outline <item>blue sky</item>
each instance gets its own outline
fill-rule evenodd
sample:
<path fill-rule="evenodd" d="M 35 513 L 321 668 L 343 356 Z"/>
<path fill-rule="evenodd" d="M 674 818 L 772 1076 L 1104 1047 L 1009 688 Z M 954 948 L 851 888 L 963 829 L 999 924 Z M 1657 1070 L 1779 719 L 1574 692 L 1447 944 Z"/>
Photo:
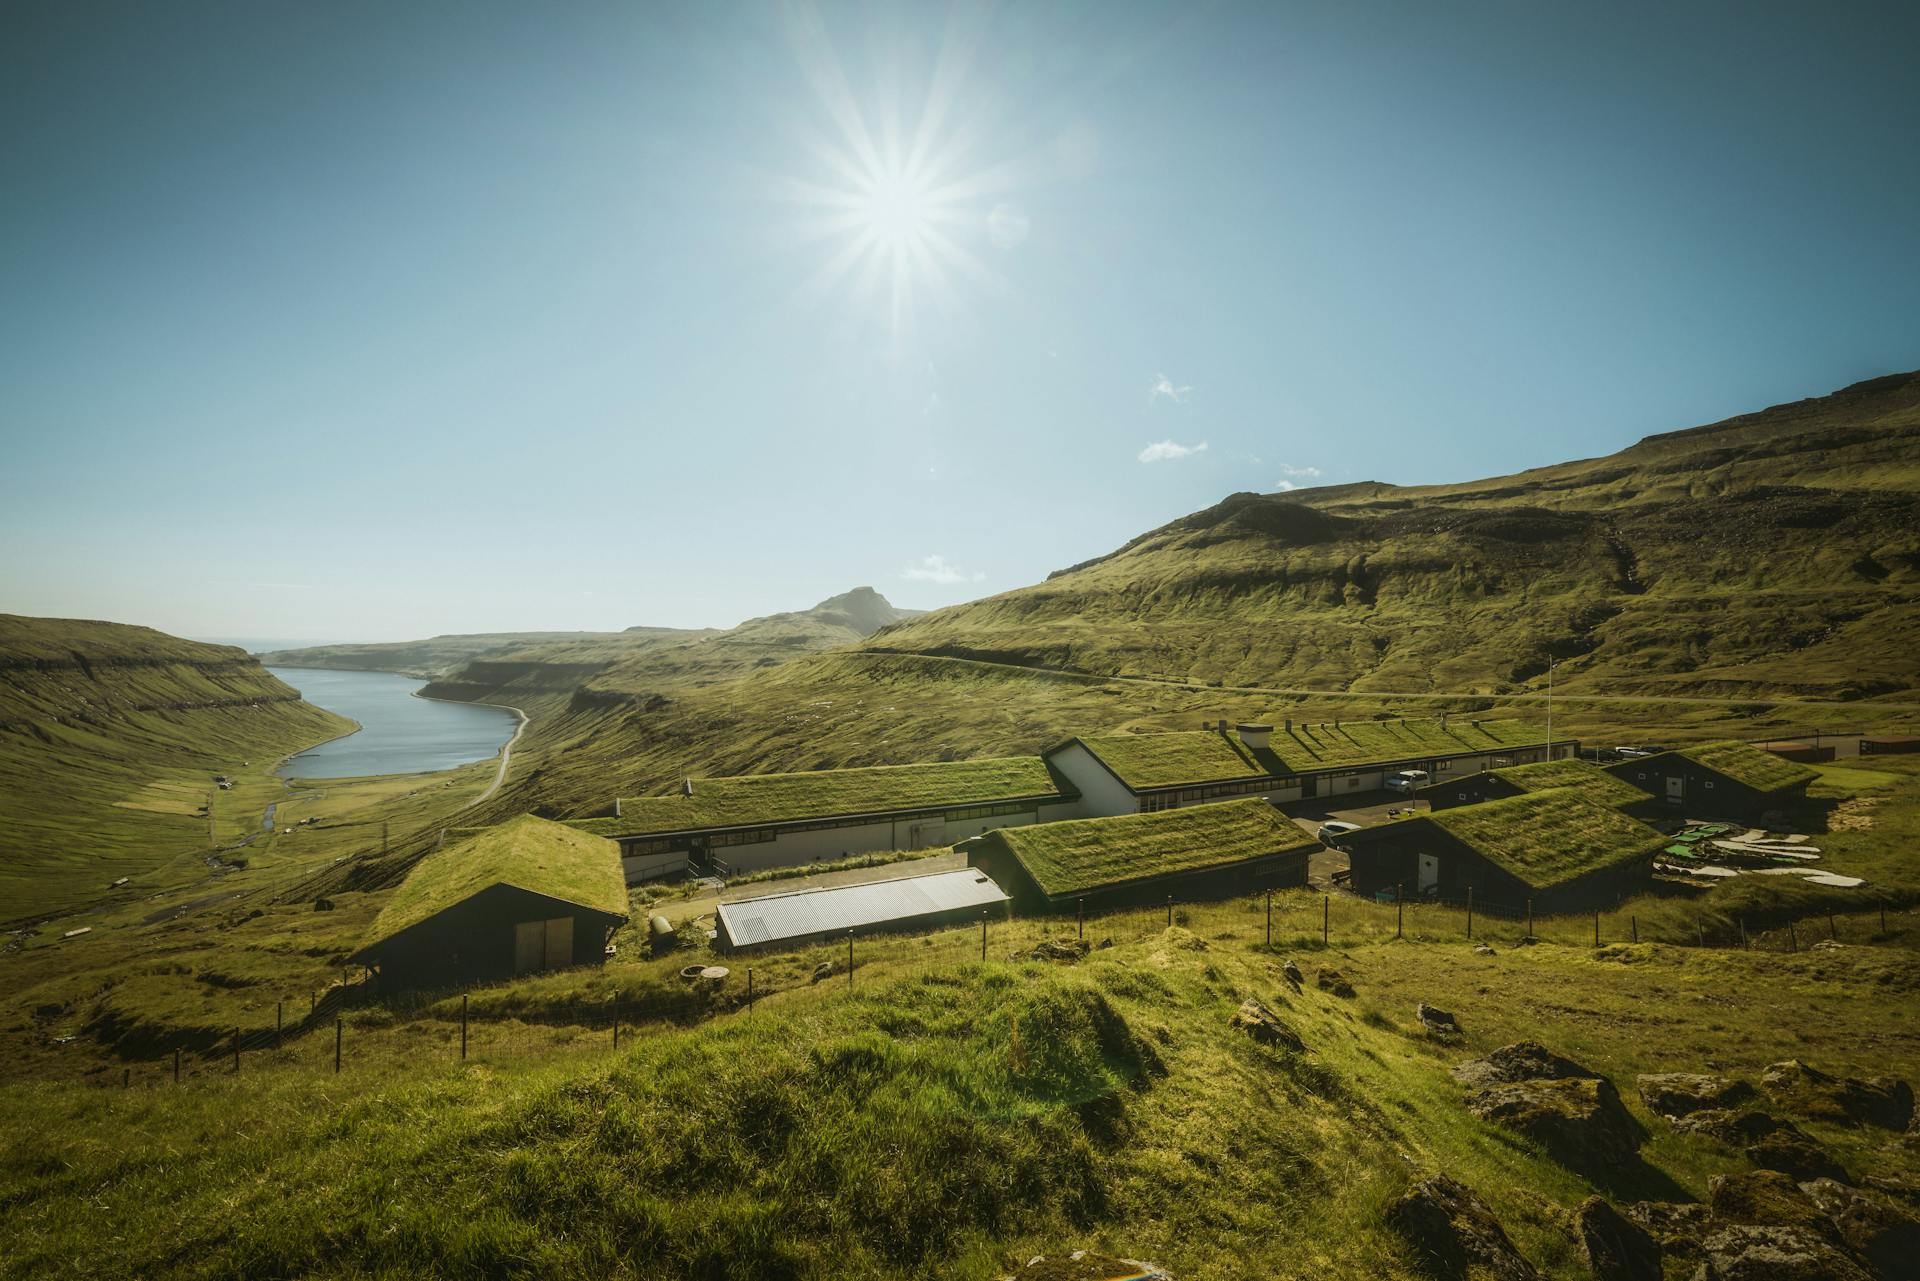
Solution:
<path fill-rule="evenodd" d="M 890 6 L 183 3 L 12 6 L 0 72 L 0 610 L 138 621 L 183 634 L 394 639 L 443 631 L 726 624 L 870 583 L 902 605 L 934 606 L 1020 586 L 1232 492 L 1351 480 L 1456 481 L 1562 460 L 1920 364 L 1920 104 L 1907 63 L 1920 31 L 1913 6 L 1404 4 Z"/>

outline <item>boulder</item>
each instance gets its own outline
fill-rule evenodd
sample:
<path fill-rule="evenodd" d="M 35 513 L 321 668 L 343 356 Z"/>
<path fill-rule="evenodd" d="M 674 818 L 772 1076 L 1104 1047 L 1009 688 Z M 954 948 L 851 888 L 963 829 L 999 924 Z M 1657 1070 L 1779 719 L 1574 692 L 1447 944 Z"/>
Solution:
<path fill-rule="evenodd" d="M 1475 946 L 1473 950 L 1474 954 L 1484 956 L 1490 956 L 1495 955 L 1495 949 L 1483 943 Z"/>
<path fill-rule="evenodd" d="M 1444 1278 L 1488 1277 L 1495 1281 L 1536 1281 L 1539 1272 L 1517 1250 L 1486 1203 L 1473 1190 L 1444 1174 L 1435 1174 L 1416 1183 L 1386 1207 L 1386 1222 L 1404 1237 L 1433 1272 Z"/>
<path fill-rule="evenodd" d="M 1704 1074 L 1667 1073 L 1639 1075 L 1636 1079 L 1639 1095 L 1652 1111 L 1671 1120 L 1705 1109 L 1727 1109 L 1756 1097 L 1755 1091 L 1749 1083 L 1735 1078 Z"/>
<path fill-rule="evenodd" d="M 1597 1074 L 1577 1063 L 1553 1053 L 1537 1043 L 1524 1041 L 1498 1048 L 1484 1059 L 1464 1061 L 1451 1069 L 1452 1076 L 1461 1083 L 1475 1086 L 1535 1080 L 1579 1078 L 1597 1078 Z"/>
<path fill-rule="evenodd" d="M 1458 1040 L 1463 1034 L 1454 1014 L 1422 1002 L 1417 1005 L 1415 1013 L 1425 1032 L 1431 1037 L 1442 1040 Z"/>
<path fill-rule="evenodd" d="M 1318 987 L 1338 997 L 1349 998 L 1356 996 L 1355 989 L 1340 971 L 1327 967 L 1320 967 L 1317 972 L 1316 981 Z"/>
<path fill-rule="evenodd" d="M 1282 973 L 1285 978 L 1293 987 L 1296 991 L 1300 989 L 1304 982 L 1304 976 L 1298 966 L 1293 961 L 1289 960 L 1282 965 Z"/>
<path fill-rule="evenodd" d="M 1801 1189 L 1832 1220 L 1844 1241 L 1885 1281 L 1915 1281 L 1920 1278 L 1920 1219 L 1912 1211 L 1875 1192 L 1864 1191 L 1830 1179 L 1817 1179 L 1802 1183 Z"/>
<path fill-rule="evenodd" d="M 1652 1235 L 1623 1216 L 1602 1197 L 1589 1197 L 1574 1213 L 1574 1226 L 1594 1281 L 1662 1281 L 1662 1250 Z"/>
<path fill-rule="evenodd" d="M 1797 1127 L 1756 1109 L 1704 1109 L 1676 1119 L 1672 1127 L 1678 1132 L 1707 1136 L 1732 1146 L 1742 1146 L 1779 1131 L 1798 1133 Z"/>
<path fill-rule="evenodd" d="M 1114 1281 L 1119 1278 L 1136 1281 L 1173 1281 L 1173 1275 L 1156 1265 L 1087 1251 L 1076 1251 L 1064 1257 L 1035 1256 L 1018 1273 L 1003 1281 Z"/>
<path fill-rule="evenodd" d="M 1044 961 L 1057 961 L 1071 963 L 1087 955 L 1091 948 L 1084 939 L 1048 939 L 1044 940 L 1033 948 L 1017 955 L 1015 959 L 1028 959 Z"/>
<path fill-rule="evenodd" d="M 1633 1121 L 1610 1082 L 1593 1076 L 1519 1081 L 1489 1086 L 1469 1095 L 1465 1105 L 1472 1115 L 1516 1132 L 1541 1146 L 1554 1159 L 1569 1168 L 1589 1173 L 1618 1170 L 1633 1163 L 1642 1137 L 1640 1127 Z"/>
<path fill-rule="evenodd" d="M 1258 1044 L 1275 1045 L 1294 1052 L 1305 1051 L 1305 1045 L 1301 1038 L 1268 1007 L 1257 999 L 1249 997 L 1242 1002 L 1230 1021 L 1230 1026 L 1247 1034 Z"/>
<path fill-rule="evenodd" d="M 1648 1233 L 1669 1255 L 1685 1255 L 1697 1253 L 1700 1241 L 1709 1228 L 1709 1209 L 1701 1203 L 1683 1203 L 1643 1201 L 1625 1205 L 1621 1211 L 1627 1219 Z"/>
<path fill-rule="evenodd" d="M 1819 1206 L 1789 1177 L 1776 1171 L 1756 1171 L 1711 1176 L 1708 1186 L 1708 1214 L 1712 1228 L 1743 1225 L 1802 1228 L 1838 1241 L 1837 1230 Z"/>
<path fill-rule="evenodd" d="M 1717 1229 L 1702 1242 L 1703 1263 L 1696 1281 L 1872 1281 L 1871 1276 L 1840 1249 L 1818 1233 L 1804 1228 L 1745 1225 Z"/>
<path fill-rule="evenodd" d="M 1780 1129 L 1759 1139 L 1745 1148 L 1745 1155 L 1753 1165 L 1762 1169 L 1783 1173 L 1797 1182 L 1816 1179 L 1837 1181 L 1843 1183 L 1849 1181 L 1846 1171 L 1827 1150 L 1797 1130 Z"/>
<path fill-rule="evenodd" d="M 1905 1130 L 1914 1117 L 1914 1095 L 1909 1083 L 1887 1075 L 1867 1079 L 1837 1078 L 1794 1059 L 1769 1065 L 1762 1073 L 1761 1085 L 1774 1100 L 1808 1118 L 1843 1124 L 1869 1124 L 1893 1130 Z"/>
<path fill-rule="evenodd" d="M 315 900 L 314 905 L 315 912 L 330 912 L 335 910 L 335 904 L 331 899 L 324 897 L 320 897 Z"/>
<path fill-rule="evenodd" d="M 810 983 L 815 984 L 833 976 L 837 971 L 835 963 L 831 961 L 822 961 L 815 968 L 810 979 Z"/>

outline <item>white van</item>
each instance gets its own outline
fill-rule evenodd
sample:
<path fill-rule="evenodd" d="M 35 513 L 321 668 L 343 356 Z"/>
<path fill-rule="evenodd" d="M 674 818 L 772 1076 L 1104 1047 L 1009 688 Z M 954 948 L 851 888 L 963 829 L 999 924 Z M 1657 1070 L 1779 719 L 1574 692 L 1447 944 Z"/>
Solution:
<path fill-rule="evenodd" d="M 1429 773 L 1425 770 L 1409 769 L 1393 773 L 1385 779 L 1385 786 L 1388 790 L 1402 793 L 1411 794 L 1419 788 L 1427 785 L 1431 780 Z"/>

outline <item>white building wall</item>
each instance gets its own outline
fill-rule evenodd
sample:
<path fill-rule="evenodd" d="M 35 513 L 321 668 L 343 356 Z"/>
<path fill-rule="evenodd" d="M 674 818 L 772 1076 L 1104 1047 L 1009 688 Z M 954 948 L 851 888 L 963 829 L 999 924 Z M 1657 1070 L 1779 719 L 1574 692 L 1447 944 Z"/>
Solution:
<path fill-rule="evenodd" d="M 949 845 L 995 828 L 1030 824 L 1038 820 L 1039 806 L 1031 810 L 946 822 L 938 815 L 781 833 L 773 841 L 717 847 L 713 856 L 731 868 L 742 872 L 794 866 L 867 852 L 923 849 Z M 1068 806 L 1048 806 L 1049 817 L 1063 815 Z"/>
<path fill-rule="evenodd" d="M 1139 800 L 1122 784 L 1081 744 L 1074 741 L 1048 757 L 1048 762 L 1061 772 L 1082 795 L 1078 804 L 1056 807 L 1049 818 L 1109 817 L 1139 812 Z"/>

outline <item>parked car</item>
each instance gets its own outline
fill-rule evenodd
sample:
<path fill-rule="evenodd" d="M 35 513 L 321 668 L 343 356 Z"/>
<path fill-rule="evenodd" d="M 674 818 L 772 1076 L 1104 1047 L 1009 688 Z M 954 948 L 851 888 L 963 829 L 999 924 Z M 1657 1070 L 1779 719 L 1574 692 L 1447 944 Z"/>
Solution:
<path fill-rule="evenodd" d="M 1614 749 L 1615 757 L 1622 759 L 1635 759 L 1648 757 L 1667 750 L 1663 747 L 1652 745 L 1618 747 Z"/>
<path fill-rule="evenodd" d="M 1361 825 L 1350 822 L 1335 820 L 1328 820 L 1317 830 L 1316 837 L 1324 846 L 1337 847 L 1337 841 L 1347 834 L 1360 830 Z"/>
<path fill-rule="evenodd" d="M 1388 790 L 1410 794 L 1419 788 L 1427 785 L 1431 780 L 1429 773 L 1423 770 L 1409 769 L 1396 772 L 1385 779 L 1385 786 Z"/>

